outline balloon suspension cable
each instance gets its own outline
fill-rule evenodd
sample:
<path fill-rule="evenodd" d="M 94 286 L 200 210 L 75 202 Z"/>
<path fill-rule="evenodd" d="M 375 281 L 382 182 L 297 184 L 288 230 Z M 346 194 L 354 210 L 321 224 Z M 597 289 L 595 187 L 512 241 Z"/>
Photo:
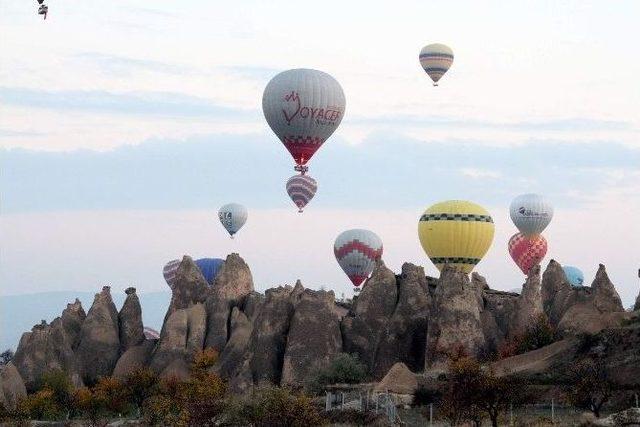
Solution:
<path fill-rule="evenodd" d="M 308 166 L 304 165 L 299 165 L 299 164 L 294 167 L 294 170 L 301 173 L 301 175 L 304 175 L 308 170 Z"/>
<path fill-rule="evenodd" d="M 434 82 L 433 85 L 434 87 L 438 87 L 438 83 L 436 82 Z"/>
<path fill-rule="evenodd" d="M 299 208 L 298 213 L 303 213 L 303 209 L 301 208 Z"/>
<path fill-rule="evenodd" d="M 234 239 L 234 235 L 232 233 L 230 236 L 230 239 Z"/>

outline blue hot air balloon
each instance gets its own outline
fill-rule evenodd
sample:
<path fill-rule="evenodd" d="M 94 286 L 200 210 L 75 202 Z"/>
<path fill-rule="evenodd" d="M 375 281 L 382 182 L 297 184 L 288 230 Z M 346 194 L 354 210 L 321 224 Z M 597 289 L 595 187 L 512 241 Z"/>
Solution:
<path fill-rule="evenodd" d="M 224 262 L 224 259 L 212 258 L 205 258 L 194 261 L 207 281 L 209 285 L 213 285 L 215 278 L 217 274 Z"/>
<path fill-rule="evenodd" d="M 576 267 L 570 266 L 563 266 L 564 273 L 570 285 L 574 287 L 578 287 L 583 286 L 584 279 L 584 275 L 582 271 Z"/>

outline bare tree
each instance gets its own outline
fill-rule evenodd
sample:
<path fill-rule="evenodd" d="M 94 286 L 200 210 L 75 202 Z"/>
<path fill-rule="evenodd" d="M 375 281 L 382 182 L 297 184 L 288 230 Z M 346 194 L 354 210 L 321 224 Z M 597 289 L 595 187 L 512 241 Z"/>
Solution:
<path fill-rule="evenodd" d="M 586 358 L 581 360 L 570 368 L 567 374 L 564 392 L 568 399 L 574 406 L 591 411 L 596 417 L 600 417 L 601 410 L 604 404 L 610 399 L 614 387 L 605 365 L 601 360 L 590 358 Z"/>

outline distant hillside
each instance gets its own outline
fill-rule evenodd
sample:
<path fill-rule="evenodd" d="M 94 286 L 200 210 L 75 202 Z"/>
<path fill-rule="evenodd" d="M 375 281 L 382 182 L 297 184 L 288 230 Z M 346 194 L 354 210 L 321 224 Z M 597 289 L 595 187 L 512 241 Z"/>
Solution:
<path fill-rule="evenodd" d="M 67 303 L 72 302 L 78 297 L 81 302 L 86 313 L 90 309 L 95 293 L 91 292 L 61 291 L 7 296 L 0 296 L 0 351 L 9 348 L 16 349 L 20 338 L 23 332 L 31 330 L 32 326 L 43 319 L 49 322 L 61 314 Z M 161 326 L 171 298 L 171 292 L 152 292 L 150 293 L 140 293 L 139 296 L 142 307 L 144 324 L 159 331 Z M 119 310 L 126 296 L 124 292 L 118 292 L 114 290 L 113 294 L 114 302 Z"/>

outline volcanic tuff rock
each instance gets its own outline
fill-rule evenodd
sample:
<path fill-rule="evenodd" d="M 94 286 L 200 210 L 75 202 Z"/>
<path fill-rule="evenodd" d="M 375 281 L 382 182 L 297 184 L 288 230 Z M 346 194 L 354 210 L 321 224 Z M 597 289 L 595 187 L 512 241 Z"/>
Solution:
<path fill-rule="evenodd" d="M 443 268 L 435 293 L 428 331 L 425 362 L 425 368 L 442 368 L 447 359 L 446 352 L 454 351 L 459 347 L 471 355 L 479 355 L 485 345 L 485 339 L 482 327 L 478 297 L 478 287 L 471 284 L 467 275 L 448 265 Z"/>
<path fill-rule="evenodd" d="M 158 373 L 162 373 L 169 365 L 174 364 L 175 369 L 176 359 L 188 364 L 191 360 L 193 355 L 197 350 L 203 350 L 206 331 L 206 313 L 203 304 L 195 304 L 189 308 L 176 310 L 167 319 L 162 329 L 161 335 L 151 359 L 150 363 L 150 367 Z"/>
<path fill-rule="evenodd" d="M 206 300 L 207 326 L 206 346 L 215 348 L 221 352 L 230 336 L 230 332 L 227 330 L 232 308 L 240 304 L 253 290 L 253 282 L 251 272 L 248 266 L 238 254 L 234 253 L 228 255 L 216 278 L 210 294 Z"/>
<path fill-rule="evenodd" d="M 426 343 L 428 317 L 431 306 L 431 300 L 423 268 L 406 262 L 402 267 L 401 275 L 397 279 L 398 288 L 397 300 L 393 313 L 386 324 L 376 353 L 373 373 L 375 378 L 381 378 L 392 366 L 396 366 L 398 362 L 403 362 L 411 369 L 417 371 L 423 369 Z"/>
<path fill-rule="evenodd" d="M 75 350 L 79 343 L 81 326 L 86 317 L 85 312 L 80 301 L 76 298 L 74 302 L 67 304 L 67 307 L 63 311 L 61 317 L 62 326 L 67 336 L 67 340 L 70 344 L 72 349 Z"/>
<path fill-rule="evenodd" d="M 123 379 L 130 373 L 138 369 L 148 366 L 152 354 L 158 340 L 144 340 L 143 342 L 127 349 L 119 358 L 113 371 L 112 375 L 117 378 Z"/>
<path fill-rule="evenodd" d="M 165 322 L 174 311 L 187 308 L 198 303 L 204 303 L 211 291 L 206 280 L 190 256 L 185 255 L 176 272 L 170 305 L 165 316 Z"/>
<path fill-rule="evenodd" d="M 21 376 L 13 363 L 10 362 L 5 365 L 0 367 L 0 405 L 1 405 L 8 409 L 14 409 L 19 399 L 26 396 L 26 388 Z"/>
<path fill-rule="evenodd" d="M 242 367 L 238 375 L 245 378 L 250 378 L 253 383 L 268 382 L 278 384 L 281 378 L 283 358 L 286 348 L 287 336 L 294 311 L 294 305 L 297 301 L 299 295 L 302 291 L 301 286 L 293 288 L 289 286 L 268 289 L 265 293 L 265 300 L 257 317 L 249 340 L 249 346 L 246 357 L 247 362 Z"/>
<path fill-rule="evenodd" d="M 127 296 L 118 315 L 120 339 L 121 350 L 124 352 L 131 347 L 139 344 L 145 340 L 142 318 L 142 312 L 139 300 L 135 288 L 131 287 L 125 290 Z"/>
<path fill-rule="evenodd" d="M 248 319 L 246 314 L 241 311 L 237 306 L 232 309 L 230 328 L 231 332 L 230 338 L 219 357 L 215 370 L 224 378 L 231 378 L 236 375 L 243 363 L 245 354 L 247 350 L 249 341 L 253 328 L 252 322 Z"/>
<path fill-rule="evenodd" d="M 315 291 L 306 288 L 301 294 L 295 308 L 287 336 L 286 348 L 283 361 L 281 385 L 302 386 L 306 380 L 321 368 L 328 366 L 332 359 L 342 350 L 342 339 L 340 329 L 340 320 L 334 308 L 335 300 L 333 291 Z"/>
<path fill-rule="evenodd" d="M 530 271 L 515 305 L 511 318 L 509 334 L 513 336 L 524 333 L 527 329 L 540 315 L 544 313 L 543 309 L 541 293 L 541 277 L 540 273 L 541 269 L 539 265 L 533 267 Z"/>
<path fill-rule="evenodd" d="M 604 266 L 600 265 L 593 283 L 591 287 L 583 287 L 573 288 L 567 283 L 566 278 L 560 264 L 552 260 L 543 276 L 542 289 L 543 306 L 552 324 L 557 327 L 561 334 L 595 333 L 604 328 L 617 325 L 624 316 L 624 310 L 619 296 L 614 286 L 609 279 Z"/>
<path fill-rule="evenodd" d="M 111 375 L 120 354 L 120 348 L 118 314 L 116 307 L 112 299 L 109 286 L 104 286 L 101 292 L 95 295 L 94 301 L 82 325 L 80 332 L 79 343 L 75 353 L 79 366 L 81 375 L 85 383 L 91 384 L 95 382 L 102 376 Z"/>
<path fill-rule="evenodd" d="M 636 311 L 640 310 L 640 293 L 639 293 L 635 301 L 635 303 L 633 307 L 633 310 Z"/>
<path fill-rule="evenodd" d="M 356 353 L 368 367 L 369 371 L 373 372 L 375 365 L 375 357 L 379 343 L 386 330 L 388 319 L 393 315 L 398 297 L 398 291 L 395 274 L 385 266 L 381 259 L 376 265 L 371 276 L 365 283 L 362 290 L 354 300 L 351 310 L 342 321 L 343 346 L 346 353 Z"/>
<path fill-rule="evenodd" d="M 41 324 L 34 326 L 31 331 L 23 334 L 14 357 L 13 362 L 23 380 L 27 390 L 34 391 L 44 373 L 54 369 L 61 369 L 68 373 L 76 386 L 82 386 L 79 368 L 68 338 L 60 318 L 56 318 L 50 325 L 43 320 Z"/>

